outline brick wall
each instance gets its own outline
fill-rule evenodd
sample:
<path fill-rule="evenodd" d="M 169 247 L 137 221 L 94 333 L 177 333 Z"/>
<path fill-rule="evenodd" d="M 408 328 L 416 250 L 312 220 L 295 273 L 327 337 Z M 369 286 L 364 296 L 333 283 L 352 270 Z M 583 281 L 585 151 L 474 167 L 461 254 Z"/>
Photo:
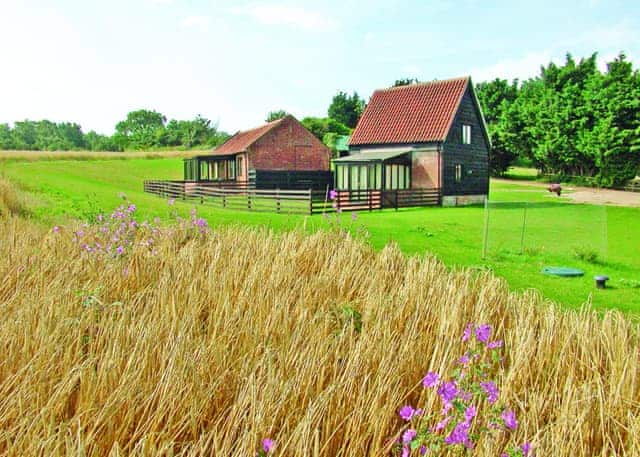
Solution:
<path fill-rule="evenodd" d="M 280 125 L 265 135 L 250 147 L 248 167 L 258 170 L 329 170 L 330 150 L 293 117 L 287 117 Z"/>

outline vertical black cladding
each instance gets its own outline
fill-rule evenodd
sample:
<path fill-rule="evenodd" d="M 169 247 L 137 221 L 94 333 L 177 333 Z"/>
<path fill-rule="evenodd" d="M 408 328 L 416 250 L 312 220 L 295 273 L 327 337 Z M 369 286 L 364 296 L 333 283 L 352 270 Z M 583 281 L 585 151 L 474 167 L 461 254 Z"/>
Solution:
<path fill-rule="evenodd" d="M 465 92 L 443 147 L 442 159 L 443 189 L 443 195 L 487 195 L 489 190 L 489 145 L 479 109 L 474 100 L 472 90 L 469 86 Z M 463 125 L 471 126 L 471 144 L 463 144 Z M 460 180 L 456 182 L 456 169 L 462 169 L 462 175 Z"/>

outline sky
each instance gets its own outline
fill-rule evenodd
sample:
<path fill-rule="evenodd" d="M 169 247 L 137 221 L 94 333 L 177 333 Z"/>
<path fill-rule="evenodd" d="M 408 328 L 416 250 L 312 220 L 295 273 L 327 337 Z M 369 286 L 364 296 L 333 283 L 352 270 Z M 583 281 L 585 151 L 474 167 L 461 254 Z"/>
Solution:
<path fill-rule="evenodd" d="M 199 114 L 219 124 L 219 128 L 231 133 L 260 125 L 269 111 L 283 109 L 298 117 L 325 116 L 332 97 L 339 91 L 357 92 L 367 100 L 375 89 L 390 86 L 396 79 L 410 77 L 424 81 L 471 75 L 474 83 L 499 77 L 508 79 L 536 77 L 542 64 L 563 62 L 567 51 L 579 58 L 598 52 L 602 69 L 621 51 L 640 69 L 640 1 L 606 0 L 561 1 L 421 0 L 252 1 L 178 0 L 0 0 L 0 123 L 27 119 L 78 122 L 84 129 L 111 135 L 117 123 L 134 109 L 155 109 L 171 119 L 191 119 Z"/>

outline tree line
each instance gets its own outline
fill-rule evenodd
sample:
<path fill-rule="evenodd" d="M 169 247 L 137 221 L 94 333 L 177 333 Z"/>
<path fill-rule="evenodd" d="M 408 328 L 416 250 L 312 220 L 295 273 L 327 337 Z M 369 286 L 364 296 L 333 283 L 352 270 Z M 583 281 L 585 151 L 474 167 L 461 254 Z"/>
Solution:
<path fill-rule="evenodd" d="M 0 150 L 37 150 L 46 151 L 69 150 L 113 151 L 136 150 L 144 150 L 173 147 L 187 148 L 202 147 L 214 147 L 230 137 L 227 133 L 219 130 L 215 123 L 199 115 L 193 120 L 169 120 L 162 114 L 152 110 L 141 109 L 128 113 L 125 119 L 116 125 L 115 133 L 110 136 L 99 134 L 94 131 L 84 132 L 79 124 L 66 122 L 55 123 L 48 120 L 34 121 L 27 120 L 15 122 L 13 128 L 6 124 L 0 124 Z"/>
<path fill-rule="evenodd" d="M 333 98 L 328 108 L 326 117 L 305 117 L 300 121 L 305 127 L 326 145 L 335 152 L 336 141 L 338 137 L 350 135 L 355 127 L 366 105 L 364 99 L 359 96 L 357 92 L 350 94 L 340 91 Z M 267 123 L 284 117 L 289 114 L 282 109 L 269 112 L 265 120 Z"/>
<path fill-rule="evenodd" d="M 551 63 L 542 67 L 539 76 L 522 82 L 499 79 L 478 84 L 476 90 L 487 122 L 492 143 L 491 166 L 493 174 L 501 174 L 516 160 L 528 162 L 545 173 L 567 176 L 589 177 L 597 184 L 605 186 L 617 185 L 635 177 L 640 171 L 640 74 L 622 53 L 607 65 L 607 70 L 602 72 L 597 68 L 597 54 L 577 61 L 569 54 L 562 66 Z"/>
<path fill-rule="evenodd" d="M 499 79 L 477 84 L 476 91 L 486 119 L 493 147 L 490 158 L 491 171 L 495 175 L 503 174 L 515 161 L 528 163 L 548 174 L 590 177 L 598 184 L 606 186 L 619 184 L 636 176 L 640 168 L 640 74 L 622 53 L 607 65 L 607 71 L 601 72 L 597 65 L 597 54 L 576 61 L 570 54 L 562 65 L 551 63 L 542 67 L 539 76 L 524 81 Z M 118 123 L 112 137 L 91 131 L 85 134 L 77 123 L 54 123 L 46 120 L 16 122 L 12 128 L 0 123 L 0 149 L 47 150 L 75 150 L 82 149 L 108 151 L 139 150 L 169 147 L 191 148 L 198 147 L 215 147 L 230 137 L 207 118 L 199 116 L 192 120 L 169 120 L 161 113 L 144 109 L 128 113 L 126 119 Z M 365 107 L 365 101 L 355 91 L 351 94 L 340 91 L 332 99 L 325 117 L 305 117 L 301 121 L 313 134 L 335 151 L 336 138 L 351 134 Z M 286 110 L 276 110 L 268 113 L 267 122 L 287 116 Z M 394 86 L 419 83 L 416 78 L 396 79 Z"/>

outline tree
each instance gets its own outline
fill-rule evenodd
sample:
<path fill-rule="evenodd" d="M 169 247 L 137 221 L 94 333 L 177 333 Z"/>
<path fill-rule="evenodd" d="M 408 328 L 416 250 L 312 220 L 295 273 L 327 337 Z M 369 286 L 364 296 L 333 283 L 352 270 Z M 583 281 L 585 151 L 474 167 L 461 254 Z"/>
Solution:
<path fill-rule="evenodd" d="M 13 141 L 11 129 L 8 124 L 0 124 L 0 150 L 14 149 L 15 146 Z"/>
<path fill-rule="evenodd" d="M 160 113 L 150 110 L 142 109 L 128 113 L 126 120 L 119 122 L 116 126 L 116 131 L 114 138 L 121 148 L 143 149 L 151 147 L 163 146 L 165 135 L 165 127 L 166 117 Z"/>
<path fill-rule="evenodd" d="M 356 125 L 364 109 L 365 105 L 364 101 L 358 95 L 356 91 L 350 96 L 346 93 L 341 91 L 336 95 L 334 96 L 328 110 L 328 116 L 333 119 L 350 128 L 355 128 Z"/>
<path fill-rule="evenodd" d="M 480 102 L 484 116 L 488 126 L 488 131 L 492 144 L 490 155 L 490 170 L 493 175 L 500 175 L 504 173 L 513 162 L 517 156 L 517 151 L 508 140 L 508 134 L 505 130 L 509 124 L 504 120 L 505 113 L 517 98 L 518 94 L 518 80 L 511 82 L 497 78 L 494 81 L 481 83 L 476 86 L 476 93 Z"/>
<path fill-rule="evenodd" d="M 350 135 L 352 130 L 345 125 L 331 118 L 327 118 L 305 117 L 301 122 L 309 131 L 322 141 L 327 133 L 335 133 L 339 135 Z"/>
<path fill-rule="evenodd" d="M 270 122 L 286 117 L 289 113 L 284 110 L 277 110 L 275 111 L 270 111 L 267 116 L 265 120 L 266 122 Z"/>
<path fill-rule="evenodd" d="M 398 79 L 394 82 L 393 87 L 407 86 L 408 85 L 421 83 L 420 82 L 417 78 L 401 78 L 403 79 Z"/>

